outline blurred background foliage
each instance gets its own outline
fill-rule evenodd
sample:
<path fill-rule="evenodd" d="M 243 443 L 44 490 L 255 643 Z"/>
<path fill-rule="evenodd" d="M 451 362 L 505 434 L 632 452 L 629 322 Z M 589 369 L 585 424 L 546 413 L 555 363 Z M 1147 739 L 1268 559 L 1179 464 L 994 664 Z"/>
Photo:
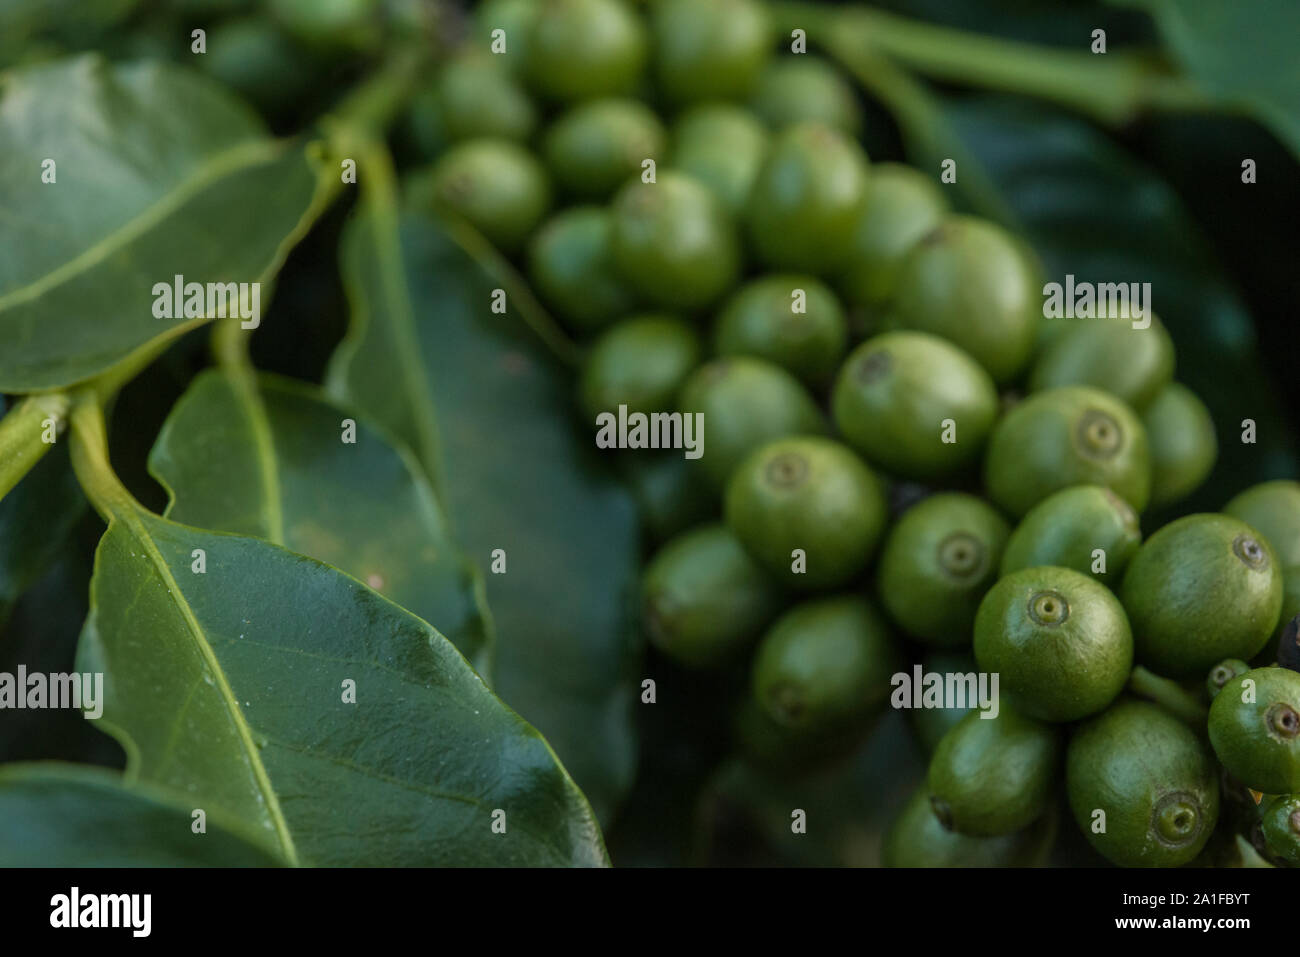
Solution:
<path fill-rule="evenodd" d="M 1210 405 L 1220 437 L 1220 456 L 1213 476 L 1180 511 L 1216 509 L 1240 487 L 1297 472 L 1296 415 L 1300 408 L 1300 376 L 1294 375 L 1296 305 L 1300 300 L 1295 224 L 1300 206 L 1300 61 L 1294 55 L 1300 12 L 1295 0 L 1114 0 L 880 0 L 871 10 L 1019 44 L 1039 57 L 1081 58 L 1098 28 L 1106 31 L 1108 56 L 1138 56 L 1155 71 L 1179 71 L 1192 95 L 1169 110 L 1138 102 L 1130 114 L 1108 114 L 1016 83 L 1003 64 L 975 63 L 974 71 L 914 56 L 869 28 L 836 30 L 831 52 L 860 82 L 868 122 L 864 140 L 873 160 L 904 160 L 928 170 L 949 156 L 959 161 L 958 206 L 1008 223 L 1031 243 L 1050 278 L 1152 281 L 1156 306 L 1178 346 L 1179 376 Z M 610 851 L 616 864 L 875 864 L 882 829 L 924 772 L 925 753 L 904 716 L 890 711 L 854 758 L 791 787 L 729 757 L 728 727 L 736 680 L 683 673 L 651 651 L 642 672 L 657 677 L 659 707 L 637 708 L 641 760 L 619 811 L 616 794 L 600 794 Z M 435 0 L 0 0 L 0 70 L 91 49 L 114 59 L 161 58 L 197 66 L 251 101 L 274 132 L 289 135 L 306 129 L 398 45 L 417 43 L 445 52 L 466 37 L 466 4 Z M 0 506 L 0 668 L 70 669 L 99 527 L 70 483 L 65 454 L 57 451 Z M 332 209 L 292 254 L 278 281 L 272 312 L 253 341 L 253 360 L 259 368 L 318 382 L 346 327 L 347 309 L 336 260 L 348 203 Z M 143 504 L 161 510 L 166 499 L 143 467 L 158 428 L 192 376 L 208 362 L 203 331 L 181 339 L 122 393 L 114 408 L 113 462 Z M 121 767 L 118 747 L 75 715 L 33 711 L 0 726 L 0 760 L 55 757 Z M 810 23 L 811 46 L 818 50 L 824 18 L 857 4 L 777 4 L 783 24 Z M 391 136 L 399 167 L 428 160 L 428 132 L 401 122 Z M 1097 863 L 1090 850 L 1063 827 L 1056 863 Z M 806 839 L 790 839 L 791 807 L 803 807 L 811 822 Z M 1245 417 L 1259 424 L 1259 444 L 1251 448 L 1234 440 Z M 194 56 L 189 37 L 196 26 L 207 30 L 207 55 Z M 1258 183 L 1241 183 L 1241 161 L 1248 156 L 1258 164 Z M 13 555 L 33 547 L 42 557 L 19 572 Z"/>

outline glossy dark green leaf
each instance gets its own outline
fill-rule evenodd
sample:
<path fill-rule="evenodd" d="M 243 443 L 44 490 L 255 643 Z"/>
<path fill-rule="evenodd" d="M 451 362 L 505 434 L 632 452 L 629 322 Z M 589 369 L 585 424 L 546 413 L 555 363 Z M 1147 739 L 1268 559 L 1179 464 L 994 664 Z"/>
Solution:
<path fill-rule="evenodd" d="M 590 808 L 541 735 L 498 700 L 448 641 L 424 622 L 332 567 L 261 540 L 194 529 L 154 516 L 120 493 L 98 551 L 88 619 L 78 649 L 77 670 L 105 674 L 102 727 L 121 743 L 127 754 L 126 780 L 185 794 L 195 805 L 246 827 L 265 847 L 293 863 L 317 865 L 595 865 L 605 860 L 602 838 Z M 505 822 L 505 834 L 493 831 L 494 820 Z"/>
<path fill-rule="evenodd" d="M 309 144 L 268 139 L 257 117 L 213 81 L 176 66 L 148 63 L 116 65 L 91 54 L 14 71 L 0 77 L 0 295 L 0 391 L 25 392 L 64 386 L 101 373 L 143 346 L 208 321 L 210 316 L 169 319 L 155 317 L 153 287 L 179 276 L 196 283 L 269 282 L 287 251 L 318 212 L 322 196 Z M 46 160 L 52 160 L 55 182 L 42 182 Z M 260 306 L 268 305 L 270 289 L 263 288 Z"/>
<path fill-rule="evenodd" d="M 396 435 L 424 437 L 422 461 L 442 464 L 435 479 L 456 538 L 479 565 L 489 571 L 495 549 L 504 554 L 505 574 L 487 574 L 487 594 L 498 636 L 494 685 L 502 697 L 544 733 L 604 821 L 608 821 L 632 779 L 636 750 L 632 714 L 639 647 L 631 613 L 639 545 L 635 503 L 596 455 L 593 435 L 574 428 L 571 372 L 554 365 L 516 313 L 493 314 L 490 299 L 497 284 L 434 222 L 411 216 L 398 223 L 396 210 L 372 196 L 346 228 L 341 256 L 356 323 L 331 372 L 330 389 Z"/>
<path fill-rule="evenodd" d="M 1169 329 L 1177 350 L 1176 377 L 1200 395 L 1212 412 L 1220 440 L 1220 457 L 1208 482 L 1178 510 L 1215 510 L 1240 488 L 1264 479 L 1296 473 L 1296 443 L 1258 356 L 1252 318 L 1178 196 L 1155 172 L 1143 166 L 1089 125 L 1037 104 L 993 96 L 949 101 L 944 115 L 950 135 L 975 157 L 1009 210 L 1009 224 L 1028 239 L 1044 262 L 1048 279 L 1062 282 L 1071 272 L 1078 281 L 1151 282 L 1154 309 Z M 1257 444 L 1237 442 L 1245 418 L 1257 421 Z"/>
<path fill-rule="evenodd" d="M 442 511 L 418 463 L 354 414 L 330 401 L 317 388 L 269 374 L 250 381 L 244 374 L 213 370 L 200 375 L 172 410 L 150 455 L 150 471 L 169 491 L 172 500 L 165 516 L 183 524 L 263 538 L 337 567 L 432 624 L 488 677 L 491 626 L 486 613 L 482 576 L 451 541 Z M 344 442 L 347 421 L 353 422 L 354 441 Z"/>
<path fill-rule="evenodd" d="M 1166 47 L 1204 91 L 1228 106 L 1243 108 L 1272 129 L 1295 153 L 1300 156 L 1300 60 L 1297 56 L 1297 39 L 1300 35 L 1300 5 L 1291 0 L 1112 0 L 1116 5 L 1142 8 L 1153 16 Z"/>
<path fill-rule="evenodd" d="M 351 313 L 347 335 L 330 360 L 326 385 L 331 393 L 360 410 L 412 450 L 436 487 L 441 478 L 440 445 L 432 388 L 421 352 L 422 328 L 428 326 L 412 296 L 399 228 L 399 216 L 390 166 L 385 183 L 363 193 L 358 209 L 345 226 L 340 245 L 339 266 Z"/>
<path fill-rule="evenodd" d="M 182 867 L 189 866 L 250 867 L 283 866 L 283 861 L 253 841 L 222 825 L 210 814 L 201 833 L 194 833 L 193 807 L 183 805 L 178 797 L 153 788 L 126 786 L 119 773 L 54 762 L 0 766 L 0 867 Z"/>

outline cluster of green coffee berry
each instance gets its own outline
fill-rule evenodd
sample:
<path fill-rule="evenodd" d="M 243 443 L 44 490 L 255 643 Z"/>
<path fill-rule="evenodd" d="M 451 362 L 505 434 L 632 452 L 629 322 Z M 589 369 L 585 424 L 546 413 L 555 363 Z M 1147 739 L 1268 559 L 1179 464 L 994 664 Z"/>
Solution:
<path fill-rule="evenodd" d="M 1202 402 L 1174 379 L 1174 345 L 1160 320 L 1044 320 L 1042 282 L 1032 255 L 995 223 L 953 213 L 935 178 L 898 164 L 871 164 L 858 141 L 864 119 L 852 87 L 827 61 L 782 49 L 763 6 L 753 0 L 657 0 L 642 10 L 620 0 L 495 0 L 482 6 L 468 53 L 446 65 L 430 95 L 438 134 L 449 144 L 427 176 L 429 202 L 472 223 L 505 253 L 518 258 L 543 303 L 588 346 L 577 395 L 585 427 L 606 412 L 703 414 L 702 456 L 642 451 L 620 453 L 659 545 L 643 576 L 643 626 L 658 652 L 688 669 L 749 669 L 735 725 L 737 745 L 756 765 L 786 776 L 851 752 L 890 702 L 898 673 L 997 674 L 1000 703 L 985 713 L 952 704 L 914 712 L 914 728 L 931 757 L 928 777 L 886 838 L 886 864 L 1037 864 L 1052 844 L 1061 785 L 1083 834 L 1112 862 L 1172 866 L 1195 860 L 1219 828 L 1221 789 L 1246 787 L 1275 796 L 1300 791 L 1300 674 L 1266 664 L 1277 655 L 1269 640 L 1300 607 L 1300 484 L 1274 483 L 1245 492 L 1220 514 L 1184 516 L 1141 542 L 1138 513 L 1180 501 L 1204 481 L 1216 458 L 1215 432 Z M 1300 796 L 1277 796 L 1264 806 L 1261 847 L 1277 860 L 1300 861 Z"/>

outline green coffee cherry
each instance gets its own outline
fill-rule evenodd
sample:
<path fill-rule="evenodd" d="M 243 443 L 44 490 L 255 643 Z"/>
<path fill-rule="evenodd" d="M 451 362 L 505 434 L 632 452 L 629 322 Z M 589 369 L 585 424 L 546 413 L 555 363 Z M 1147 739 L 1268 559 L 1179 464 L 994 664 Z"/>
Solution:
<path fill-rule="evenodd" d="M 673 130 L 672 158 L 674 167 L 694 177 L 711 190 L 733 218 L 743 214 L 751 191 L 768 149 L 768 134 L 753 114 L 739 107 L 726 104 L 708 103 L 692 108 L 681 116 Z"/>
<path fill-rule="evenodd" d="M 706 438 L 703 454 L 697 461 L 709 484 L 721 492 L 734 469 L 749 453 L 768 442 L 785 436 L 826 433 L 826 423 L 812 396 L 790 373 L 768 361 L 750 357 L 732 357 L 711 361 L 695 371 L 683 385 L 678 404 L 683 412 L 703 414 Z"/>
<path fill-rule="evenodd" d="M 913 730 L 924 751 L 931 755 L 944 735 L 977 707 L 973 700 L 967 707 L 926 707 L 909 709 L 906 713 Z M 976 672 L 976 665 L 972 654 L 968 651 L 932 651 L 922 659 L 921 666 L 925 674 L 971 674 Z"/>
<path fill-rule="evenodd" d="M 716 325 L 714 338 L 716 351 L 722 355 L 750 355 L 769 360 L 785 368 L 810 387 L 821 388 L 829 382 L 843 357 L 848 334 L 844 313 L 836 297 L 824 283 L 809 275 L 780 274 L 756 279 L 738 289 L 724 304 Z"/>
<path fill-rule="evenodd" d="M 1300 794 L 1276 795 L 1263 807 L 1261 816 L 1262 830 L 1269 850 L 1289 863 L 1300 864 Z"/>
<path fill-rule="evenodd" d="M 433 167 L 430 182 L 434 207 L 460 215 L 503 252 L 513 254 L 542 219 L 550 206 L 551 190 L 545 171 L 529 151 L 510 141 L 495 139 L 479 139 L 464 142 L 449 149 Z"/>
<path fill-rule="evenodd" d="M 308 48 L 323 54 L 332 54 L 342 51 L 374 51 L 383 40 L 382 33 L 380 0 L 335 0 L 329 3 L 322 3 L 317 0 L 269 0 L 269 11 L 276 21 Z"/>
<path fill-rule="evenodd" d="M 715 301 L 734 284 L 740 269 L 740 248 L 733 226 L 720 204 L 706 188 L 685 174 L 662 170 L 653 184 L 635 180 L 620 190 L 613 202 L 612 250 L 620 274 L 642 297 L 665 308 L 698 309 Z"/>
<path fill-rule="evenodd" d="M 642 582 L 642 617 L 650 641 L 663 653 L 680 664 L 693 668 L 713 668 L 735 659 L 777 613 L 781 603 L 780 591 L 746 552 L 734 535 L 722 524 L 710 524 L 693 529 L 667 542 L 648 563 Z"/>
<path fill-rule="evenodd" d="M 1058 814 L 1052 809 L 1019 831 L 994 837 L 979 837 L 961 834 L 944 828 L 932 812 L 927 789 L 921 786 L 912 796 L 885 835 L 881 862 L 883 866 L 894 868 L 949 868 L 1036 867 L 1044 865 L 1054 842 L 1058 823 Z"/>
<path fill-rule="evenodd" d="M 846 441 L 872 462 L 900 476 L 922 480 L 947 477 L 974 463 L 983 449 L 998 412 L 998 395 L 992 379 L 972 358 L 947 341 L 925 333 L 896 332 L 879 335 L 858 346 L 840 370 L 832 396 L 833 418 Z"/>
<path fill-rule="evenodd" d="M 1012 407 L 994 427 L 987 448 L 984 466 L 985 487 L 993 502 L 1017 518 L 1056 491 L 1076 484 L 1093 484 L 1108 487 L 1140 513 L 1147 506 L 1150 490 L 1150 462 L 1146 432 L 1135 414 L 1117 398 L 1089 387 L 1065 387 L 1034 394 Z"/>
<path fill-rule="evenodd" d="M 976 614 L 973 651 L 982 671 L 1000 673 L 1000 691 L 1025 715 L 1047 721 L 1073 721 L 1101 711 L 1115 699 L 1128 680 L 1133 658 L 1133 636 L 1123 608 L 1110 591 L 1087 575 L 1065 568 L 1041 567 L 1019 570 L 999 580 L 985 596 Z"/>
<path fill-rule="evenodd" d="M 1227 682 L 1210 705 L 1209 736 L 1215 752 L 1223 766 L 1245 786 L 1269 794 L 1280 794 L 1300 791 L 1300 673 L 1278 667 L 1267 667 L 1249 671 Z"/>
<path fill-rule="evenodd" d="M 1275 480 L 1256 485 L 1241 492 L 1224 506 L 1223 512 L 1245 522 L 1260 533 L 1271 545 L 1282 568 L 1284 594 L 1278 632 L 1260 653 L 1258 663 L 1265 664 L 1278 660 L 1278 643 L 1283 627 L 1300 612 L 1300 483 L 1289 480 Z"/>
<path fill-rule="evenodd" d="M 764 5 L 756 0 L 715 0 L 706 4 L 693 0 L 657 0 L 651 12 L 658 86 L 669 99 L 678 102 L 694 102 L 718 99 L 742 99 L 749 96 L 769 58 L 774 37 L 769 16 Z"/>
<path fill-rule="evenodd" d="M 1131 867 L 1176 867 L 1187 863 L 1198 855 L 1213 832 L 1219 813 L 1219 785 L 1217 771 L 1207 749 L 1183 723 L 1151 703 L 1124 700 L 1082 726 L 1074 735 L 1067 750 L 1066 777 L 1070 804 L 1077 824 L 1092 846 L 1114 864 Z"/>
<path fill-rule="evenodd" d="M 753 697 L 773 723 L 804 733 L 823 734 L 859 725 L 881 710 L 888 700 L 892 676 L 902 664 L 883 617 L 866 599 L 855 596 L 837 596 L 803 602 L 784 613 L 766 632 L 755 653 L 751 682 Z"/>
<path fill-rule="evenodd" d="M 852 237 L 867 191 L 870 171 L 866 154 L 856 142 L 825 124 L 808 122 L 789 127 L 777 136 L 755 183 L 748 211 L 749 237 L 759 258 L 769 267 L 828 275 L 836 274 L 847 260 L 851 247 Z"/>
<path fill-rule="evenodd" d="M 871 719 L 825 733 L 810 732 L 776 722 L 750 693 L 742 698 L 733 716 L 733 728 L 738 749 L 749 763 L 771 776 L 781 777 L 802 776 L 845 759 L 861 746 L 864 736 L 869 733 L 874 723 Z"/>
<path fill-rule="evenodd" d="M 626 405 L 628 412 L 675 412 L 677 394 L 684 380 L 701 360 L 702 347 L 695 329 L 681 320 L 670 316 L 652 314 L 635 317 L 619 322 L 600 336 L 585 359 L 579 381 L 580 401 L 589 423 L 602 412 L 618 412 L 619 405 Z"/>
<path fill-rule="evenodd" d="M 1142 414 L 1143 424 L 1148 436 L 1152 467 L 1151 505 L 1157 508 L 1183 500 L 1200 486 L 1212 471 L 1217 455 L 1217 443 L 1214 426 L 1208 410 L 1197 396 L 1181 384 L 1171 383 L 1158 393 Z"/>
<path fill-rule="evenodd" d="M 555 182 L 568 194 L 581 199 L 604 199 L 631 177 L 640 174 L 644 160 L 663 161 L 668 134 L 655 113 L 639 101 L 619 98 L 606 98 L 581 103 L 559 117 L 547 131 L 542 141 L 542 153 Z"/>
<path fill-rule="evenodd" d="M 526 69 L 528 39 L 541 6 L 534 0 L 483 0 L 474 11 L 474 49 L 491 52 L 496 41 L 505 46 L 501 53 L 491 53 L 502 62 L 504 66 L 517 76 L 525 75 Z M 494 38 L 494 31 L 500 31 L 500 35 Z"/>
<path fill-rule="evenodd" d="M 621 473 L 636 500 L 643 527 L 653 541 L 662 542 L 692 527 L 710 520 L 715 515 L 716 500 L 710 489 L 705 486 L 690 461 L 676 451 L 658 453 L 638 451 L 618 458 Z"/>
<path fill-rule="evenodd" d="M 1089 574 L 1108 586 L 1116 585 L 1140 544 L 1141 534 L 1137 515 L 1132 508 L 1111 490 L 1097 485 L 1078 485 L 1053 493 L 1029 510 L 1012 533 L 1002 556 L 1001 575 L 1036 566 L 1058 566 Z"/>
<path fill-rule="evenodd" d="M 724 507 L 727 523 L 759 563 L 781 582 L 801 590 L 834 588 L 846 584 L 865 568 L 886 522 L 886 505 L 881 484 L 869 468 L 846 447 L 822 436 L 781 438 L 759 448 L 738 465 L 727 484 Z"/>
<path fill-rule="evenodd" d="M 1263 535 L 1272 547 L 1280 563 L 1285 566 L 1300 565 L 1300 482 L 1288 480 L 1274 480 L 1255 485 L 1239 493 L 1224 506 L 1223 512 L 1246 523 Z"/>
<path fill-rule="evenodd" d="M 262 16 L 246 16 L 221 22 L 209 31 L 208 53 L 195 59 L 200 68 L 239 92 L 261 110 L 272 113 L 287 109 L 308 92 L 313 80 L 313 71 L 309 55 L 272 21 Z"/>
<path fill-rule="evenodd" d="M 1050 803 L 1063 749 L 1056 727 L 1022 716 L 1004 706 L 994 718 L 978 712 L 970 713 L 943 738 L 930 761 L 927 779 L 932 808 L 941 825 L 950 830 L 977 836 L 990 836 L 1013 833 L 1045 813 Z"/>
<path fill-rule="evenodd" d="M 1283 595 L 1281 574 L 1271 547 L 1250 526 L 1226 515 L 1198 514 L 1183 517 L 1158 530 L 1137 552 L 1126 571 L 1120 593 L 1135 634 L 1137 660 L 1158 673 L 1172 678 L 1200 676 L 1225 657 L 1249 660 L 1264 646 L 1277 625 Z"/>
<path fill-rule="evenodd" d="M 612 259 L 611 238 L 612 221 L 609 212 L 596 206 L 574 206 L 562 211 L 543 224 L 531 240 L 528 253 L 529 279 L 540 298 L 569 328 L 581 332 L 593 331 L 628 313 L 634 305 L 634 297 L 630 289 L 616 273 Z"/>
<path fill-rule="evenodd" d="M 976 359 L 1000 385 L 1013 381 L 1026 366 L 1036 344 L 1042 313 L 1042 302 L 1035 269 L 1016 240 L 996 225 L 973 217 L 950 215 L 912 247 L 899 268 L 888 313 L 889 327 L 928 332 L 952 341 Z"/>
<path fill-rule="evenodd" d="M 641 82 L 646 64 L 648 39 L 640 18 L 621 0 L 548 0 L 538 5 L 526 41 L 526 68 L 531 88 L 550 100 L 569 102 L 600 97 L 625 95 L 634 91 Z"/>
<path fill-rule="evenodd" d="M 908 508 L 888 532 L 877 569 L 878 592 L 891 619 L 906 633 L 932 647 L 970 647 L 975 616 L 984 595 L 996 580 L 1000 556 L 1011 529 L 1003 518 L 982 500 L 964 493 L 939 493 L 931 496 Z"/>
<path fill-rule="evenodd" d="M 1228 658 L 1218 663 L 1210 669 L 1206 679 L 1206 690 L 1210 700 L 1214 699 L 1228 682 L 1250 670 L 1250 665 L 1246 662 L 1239 659 Z"/>
<path fill-rule="evenodd" d="M 1163 324 L 1155 317 L 1146 328 L 1134 328 L 1130 320 L 1119 318 L 1057 320 L 1071 325 L 1052 338 L 1035 362 L 1029 380 L 1030 391 L 1038 391 L 1072 385 L 1090 386 L 1115 395 L 1136 411 L 1143 411 L 1172 380 L 1175 362 L 1174 346 Z"/>
<path fill-rule="evenodd" d="M 800 54 L 773 60 L 763 72 L 751 101 L 751 108 L 775 131 L 805 121 L 816 121 L 835 128 L 849 136 L 860 137 L 863 126 L 862 110 L 853 87 L 839 70 L 826 60 L 812 55 Z"/>
<path fill-rule="evenodd" d="M 434 88 L 443 128 L 450 140 L 457 141 L 485 137 L 492 137 L 521 141 L 527 140 L 537 127 L 538 117 L 535 106 L 499 57 L 486 53 L 476 53 L 460 56 L 448 62 L 437 75 Z"/>
<path fill-rule="evenodd" d="M 903 259 L 915 244 L 942 220 L 948 211 L 947 201 L 932 178 L 910 167 L 894 163 L 878 163 L 873 165 L 866 201 L 860 209 L 851 239 L 850 251 L 838 281 L 839 288 L 848 302 L 878 313 L 892 295 Z"/>

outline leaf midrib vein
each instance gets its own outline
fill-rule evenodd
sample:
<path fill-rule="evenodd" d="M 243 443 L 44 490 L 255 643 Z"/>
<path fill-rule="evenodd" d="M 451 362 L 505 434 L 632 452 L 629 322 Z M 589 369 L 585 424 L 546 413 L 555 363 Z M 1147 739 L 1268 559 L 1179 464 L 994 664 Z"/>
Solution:
<path fill-rule="evenodd" d="M 234 172 L 267 161 L 284 150 L 283 144 L 273 140 L 256 139 L 246 142 L 213 156 L 193 170 L 192 174 L 147 207 L 83 251 L 44 275 L 0 297 L 0 314 L 13 307 L 34 299 L 90 270 L 161 222 L 213 183 Z"/>
<path fill-rule="evenodd" d="M 140 507 L 132 504 L 132 511 L 117 512 L 117 516 L 126 526 L 139 543 L 162 580 L 174 605 L 180 612 L 198 647 L 205 666 L 214 677 L 215 685 L 233 720 L 258 787 L 262 792 L 278 838 L 288 861 L 296 866 L 298 860 L 292 837 L 265 767 L 261 760 L 249 726 L 243 715 L 233 691 L 192 609 L 171 572 L 170 568 L 154 543 L 152 536 L 136 511 Z"/>
<path fill-rule="evenodd" d="M 377 228 L 383 288 L 390 303 L 390 313 L 395 316 L 394 330 L 400 342 L 398 357 L 407 388 L 415 401 L 413 411 L 419 432 L 418 440 L 423 447 L 420 456 L 431 473 L 438 453 L 436 442 L 436 417 L 432 408 L 432 397 L 427 388 L 415 313 L 409 296 L 399 234 L 400 222 L 390 206 L 375 203 L 374 222 Z M 429 478 L 436 487 L 439 476 L 430 473 Z"/>
<path fill-rule="evenodd" d="M 284 509 L 279 468 L 273 434 L 263 398 L 253 372 L 247 369 L 227 369 L 227 378 L 238 402 L 243 406 L 253 438 L 258 462 L 259 480 L 263 490 L 262 510 L 267 524 L 267 538 L 275 544 L 285 548 Z"/>

